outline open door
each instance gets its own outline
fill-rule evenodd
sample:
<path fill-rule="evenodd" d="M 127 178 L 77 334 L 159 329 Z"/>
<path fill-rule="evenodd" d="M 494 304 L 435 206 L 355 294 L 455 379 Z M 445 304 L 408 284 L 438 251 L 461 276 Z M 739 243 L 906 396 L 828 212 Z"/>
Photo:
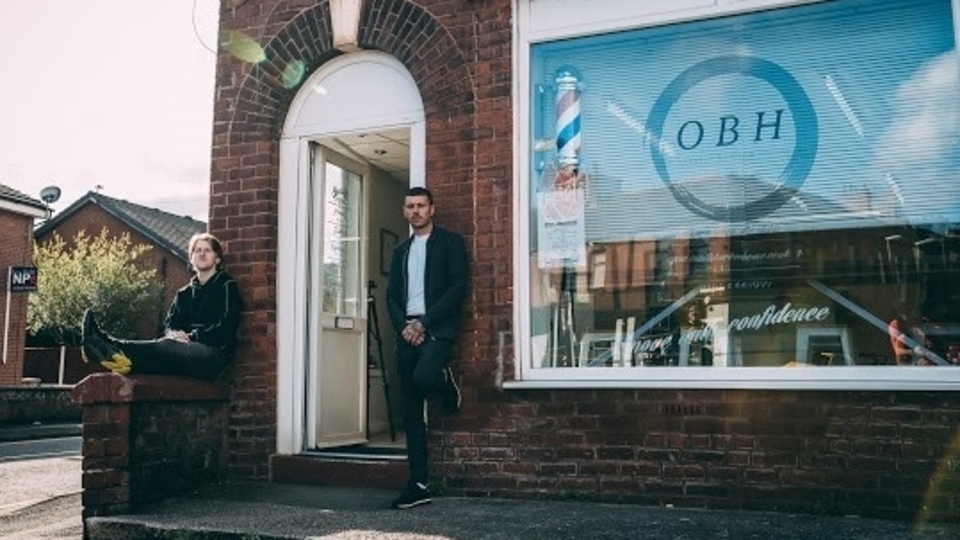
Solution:
<path fill-rule="evenodd" d="M 304 82 L 290 106 L 280 140 L 277 266 L 277 451 L 285 455 L 314 451 L 369 451 L 371 445 L 403 447 L 402 432 L 392 437 L 391 420 L 399 424 L 399 398 L 393 342 L 384 302 L 391 248 L 410 232 L 400 210 L 407 187 L 425 185 L 426 123 L 419 88 L 402 62 L 388 54 L 371 50 L 340 55 L 323 64 Z M 378 286 L 371 295 L 379 309 L 385 362 L 367 358 L 366 283 L 372 279 Z"/>
<path fill-rule="evenodd" d="M 365 256 L 366 250 L 363 227 L 365 210 L 363 169 L 319 144 L 310 143 L 310 170 L 313 207 L 311 229 L 311 254 L 313 271 L 310 285 L 311 311 L 317 315 L 311 318 L 314 336 L 310 353 L 316 383 L 312 385 L 317 405 L 313 434 L 316 449 L 366 443 L 367 388 Z"/>

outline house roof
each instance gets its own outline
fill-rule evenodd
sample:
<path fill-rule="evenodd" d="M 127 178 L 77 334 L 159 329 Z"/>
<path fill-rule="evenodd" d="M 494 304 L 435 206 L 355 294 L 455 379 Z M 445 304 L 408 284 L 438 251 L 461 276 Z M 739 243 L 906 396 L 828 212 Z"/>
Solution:
<path fill-rule="evenodd" d="M 31 197 L 15 189 L 4 184 L 0 183 L 0 203 L 8 203 L 6 204 L 0 204 L 0 207 L 4 207 L 11 210 L 37 217 L 41 217 L 46 213 L 47 209 L 46 205 L 41 201 Z"/>
<path fill-rule="evenodd" d="M 207 231 L 206 223 L 184 216 L 180 216 L 127 201 L 110 197 L 94 191 L 90 191 L 54 217 L 44 223 L 34 231 L 34 238 L 40 237 L 50 232 L 77 212 L 88 205 L 97 205 L 104 211 L 118 219 L 150 240 L 188 263 L 190 257 L 186 251 L 190 236 Z"/>

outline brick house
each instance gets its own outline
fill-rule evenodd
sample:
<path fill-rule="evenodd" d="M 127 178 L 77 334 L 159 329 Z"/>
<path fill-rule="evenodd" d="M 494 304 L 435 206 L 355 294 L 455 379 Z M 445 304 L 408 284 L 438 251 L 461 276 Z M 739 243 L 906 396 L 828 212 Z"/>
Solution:
<path fill-rule="evenodd" d="M 0 292 L 0 304 L 7 307 L 0 316 L 4 335 L 3 340 L 3 361 L 0 365 L 0 385 L 9 385 L 20 384 L 23 374 L 23 358 L 27 301 L 27 295 L 23 293 L 9 292 L 9 277 L 7 269 L 13 267 L 32 267 L 32 233 L 35 220 L 45 218 L 49 213 L 43 202 L 28 196 L 4 184 L 0 184 L 0 266 L 7 281 Z"/>
<path fill-rule="evenodd" d="M 146 255 L 157 276 L 164 284 L 162 307 L 155 313 L 145 314 L 137 329 L 137 336 L 151 339 L 162 329 L 167 307 L 178 289 L 188 282 L 192 276 L 187 249 L 189 238 L 194 234 L 206 231 L 206 224 L 188 216 L 181 216 L 91 191 L 80 197 L 66 208 L 34 230 L 34 241 L 41 245 L 57 234 L 69 245 L 79 232 L 83 231 L 90 237 L 96 237 L 104 228 L 112 238 L 128 233 L 133 245 L 144 244 L 153 247 Z M 88 373 L 101 370 L 98 366 L 82 364 L 78 347 L 68 347 L 63 350 L 41 346 L 28 349 L 28 370 L 32 376 L 40 377 L 45 382 L 58 381 L 56 367 L 59 363 L 58 355 L 65 354 L 64 383 L 75 383 Z"/>
<path fill-rule="evenodd" d="M 222 238 L 247 300 L 243 343 L 233 371 L 228 423 L 229 474 L 278 481 L 395 483 L 403 477 L 402 446 L 383 434 L 394 413 L 375 400 L 379 382 L 395 370 L 369 363 L 364 283 L 385 280 L 383 260 L 407 229 L 397 215 L 407 186 L 424 184 L 436 194 L 439 223 L 465 234 L 473 269 L 464 328 L 455 356 L 466 402 L 458 417 L 430 414 L 432 470 L 449 494 L 590 498 L 595 500 L 917 518 L 959 518 L 956 420 L 960 417 L 957 321 L 958 230 L 955 135 L 959 87 L 953 56 L 957 2 L 949 0 L 868 2 L 540 0 L 309 0 L 278 3 L 236 0 L 222 3 L 213 142 L 210 231 Z M 325 302 L 325 273 L 340 274 L 339 304 Z M 897 137 L 896 127 L 912 128 L 909 142 Z M 383 311 L 381 286 L 371 293 Z"/>

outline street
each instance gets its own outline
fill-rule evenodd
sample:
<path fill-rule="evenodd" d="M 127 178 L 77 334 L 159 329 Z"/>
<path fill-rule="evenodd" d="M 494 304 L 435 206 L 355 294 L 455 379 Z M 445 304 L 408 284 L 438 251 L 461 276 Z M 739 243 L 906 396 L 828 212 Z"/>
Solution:
<path fill-rule="evenodd" d="M 80 456 L 82 437 L 60 437 L 62 438 L 40 439 L 5 442 L 0 442 L 0 463 L 14 461 L 59 457 L 73 457 Z"/>
<path fill-rule="evenodd" d="M 0 522 L 0 538 L 14 540 L 30 540 L 53 539 L 80 540 L 82 536 L 81 505 L 81 459 L 79 455 L 79 439 L 73 437 L 40 441 L 24 441 L 0 443 Z M 56 455 L 61 457 L 42 457 Z"/>

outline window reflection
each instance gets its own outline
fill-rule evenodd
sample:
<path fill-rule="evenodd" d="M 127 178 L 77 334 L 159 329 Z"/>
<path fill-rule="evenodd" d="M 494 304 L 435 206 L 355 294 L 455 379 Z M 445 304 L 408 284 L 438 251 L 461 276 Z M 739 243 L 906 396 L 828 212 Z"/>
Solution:
<path fill-rule="evenodd" d="M 718 367 L 960 365 L 960 290 L 960 233 L 941 226 L 913 227 L 897 226 L 745 236 L 595 243 L 589 246 L 588 267 L 533 271 L 539 274 L 541 309 L 534 309 L 535 329 L 547 334 L 546 347 L 541 349 L 540 365 L 557 367 L 690 366 Z"/>

